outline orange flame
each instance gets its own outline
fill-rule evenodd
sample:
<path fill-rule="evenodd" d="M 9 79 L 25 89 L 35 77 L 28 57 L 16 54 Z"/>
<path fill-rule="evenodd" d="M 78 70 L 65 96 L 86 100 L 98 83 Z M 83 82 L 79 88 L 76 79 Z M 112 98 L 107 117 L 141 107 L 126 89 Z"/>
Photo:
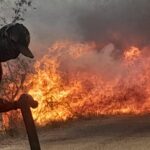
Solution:
<path fill-rule="evenodd" d="M 52 45 L 49 49 L 49 53 L 40 60 L 35 63 L 35 74 L 29 76 L 27 80 L 26 85 L 29 89 L 29 94 L 39 101 L 39 107 L 33 111 L 33 115 L 35 119 L 39 125 L 44 125 L 52 121 L 66 120 L 70 118 L 77 118 L 81 116 L 97 115 L 120 114 L 142 114 L 150 111 L 150 72 L 148 71 L 149 65 L 145 65 L 150 61 L 149 59 L 143 61 L 142 58 L 138 64 L 135 60 L 139 57 L 142 57 L 141 52 L 138 48 L 132 47 L 124 52 L 124 61 L 114 61 L 110 59 L 110 55 L 106 56 L 104 53 L 96 51 L 96 47 L 94 43 L 77 43 L 71 42 L 65 41 L 67 42 L 58 42 Z M 129 66 L 125 65 L 128 61 L 132 61 L 133 65 L 137 63 L 138 66 L 134 65 Z"/>
<path fill-rule="evenodd" d="M 132 47 L 126 50 L 125 50 L 124 54 L 125 60 L 129 61 L 133 61 L 140 57 L 141 53 L 141 50 L 140 52 L 139 48 L 132 46 Z"/>

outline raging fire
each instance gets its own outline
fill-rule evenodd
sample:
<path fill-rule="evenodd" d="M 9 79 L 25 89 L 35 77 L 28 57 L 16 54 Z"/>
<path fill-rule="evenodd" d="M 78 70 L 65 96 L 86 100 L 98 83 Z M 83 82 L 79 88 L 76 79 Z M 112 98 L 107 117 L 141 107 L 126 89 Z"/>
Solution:
<path fill-rule="evenodd" d="M 26 83 L 30 94 L 39 102 L 39 107 L 35 110 L 33 110 L 33 116 L 39 125 L 44 125 L 49 122 L 66 120 L 72 118 L 77 118 L 83 116 L 90 116 L 124 114 L 139 114 L 148 113 L 150 110 L 150 72 L 149 65 L 150 59 L 141 54 L 141 50 L 136 47 L 131 47 L 127 50 L 124 51 L 122 60 L 113 58 L 112 55 L 114 49 L 110 45 L 103 50 L 99 51 L 94 43 L 82 43 L 65 41 L 55 42 L 50 48 L 48 52 L 45 56 L 35 63 L 35 73 L 29 76 Z M 126 65 L 130 60 L 133 64 Z"/>

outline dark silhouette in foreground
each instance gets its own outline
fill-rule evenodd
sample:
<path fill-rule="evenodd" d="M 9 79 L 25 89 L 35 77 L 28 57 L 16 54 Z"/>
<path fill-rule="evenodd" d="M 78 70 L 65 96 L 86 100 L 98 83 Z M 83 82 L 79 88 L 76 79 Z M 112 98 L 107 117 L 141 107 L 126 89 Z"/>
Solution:
<path fill-rule="evenodd" d="M 5 26 L 0 29 L 0 81 L 2 80 L 2 76 L 3 72 L 2 69 L 1 62 L 4 62 L 13 59 L 17 58 L 19 55 L 21 53 L 26 56 L 32 58 L 34 57 L 32 53 L 31 52 L 28 47 L 30 42 L 30 36 L 29 32 L 25 26 L 21 24 L 15 23 L 17 24 L 9 24 Z M 20 97 L 19 101 L 13 102 L 13 103 L 3 99 L 0 99 L 0 112 L 6 112 L 13 109 L 18 109 L 22 105 L 21 103 L 21 99 Z M 29 96 L 30 98 L 27 99 L 31 99 L 31 97 L 32 96 Z"/>
<path fill-rule="evenodd" d="M 30 35 L 28 30 L 24 25 L 17 23 L 13 24 L 10 24 L 5 26 L 0 29 L 0 81 L 2 80 L 2 76 L 3 72 L 1 64 L 1 62 L 9 61 L 8 60 L 17 58 L 18 57 L 20 53 L 27 57 L 32 58 L 34 57 L 29 48 L 28 48 L 30 41 Z M 19 100 L 14 102 L 10 102 L 6 100 L 2 99 L 0 99 L 0 112 L 6 112 L 11 110 L 20 109 L 22 114 L 28 136 L 31 149 L 32 150 L 40 150 L 40 146 L 35 126 L 30 108 L 30 107 L 35 108 L 39 105 L 38 104 L 36 100 L 35 102 L 31 95 L 25 94 L 24 94 L 20 96 Z"/>

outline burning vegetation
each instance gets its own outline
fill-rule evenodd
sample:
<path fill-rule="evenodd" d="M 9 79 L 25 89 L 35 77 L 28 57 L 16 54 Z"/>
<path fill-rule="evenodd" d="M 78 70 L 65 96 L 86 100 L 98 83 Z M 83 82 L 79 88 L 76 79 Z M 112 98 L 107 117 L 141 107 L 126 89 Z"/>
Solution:
<path fill-rule="evenodd" d="M 134 46 L 130 46 L 122 51 L 121 55 L 117 53 L 114 45 L 110 44 L 101 49 L 93 42 L 86 42 L 60 41 L 51 45 L 46 54 L 33 64 L 33 71 L 28 69 L 28 64 L 22 61 L 11 65 L 12 70 L 10 70 L 9 63 L 4 66 L 5 73 L 2 84 L 1 96 L 12 101 L 18 99 L 19 95 L 26 92 L 33 96 L 33 98 L 39 102 L 39 107 L 33 111 L 33 117 L 38 125 L 43 126 L 51 122 L 64 121 L 71 119 L 76 119 L 81 117 L 85 117 L 105 115 L 119 115 L 123 114 L 142 115 L 150 112 L 150 69 L 149 65 L 150 61 L 149 52 L 148 53 L 149 48 L 145 48 L 141 49 Z M 9 112 L 3 115 L 3 123 L 6 128 L 12 127 L 12 121 L 18 122 L 20 118 L 19 112 Z M 12 78 L 11 73 L 16 76 Z M 20 66 L 21 63 L 24 66 Z"/>
<path fill-rule="evenodd" d="M 55 121 L 66 121 L 66 119 L 92 116 L 124 114 L 132 114 L 139 115 L 149 113 L 150 109 L 150 76 L 149 67 L 150 57 L 147 56 L 146 49 L 142 50 L 137 47 L 132 46 L 125 50 L 119 59 L 114 59 L 113 54 L 115 49 L 113 45 L 108 45 L 99 52 L 95 43 L 82 43 L 66 41 L 61 41 L 53 44 L 49 49 L 47 55 L 44 56 L 34 64 L 34 73 L 28 76 L 24 86 L 28 89 L 28 93 L 32 95 L 39 103 L 39 107 L 35 110 L 33 110 L 33 114 L 34 118 L 39 125 L 43 125 Z"/>
<path fill-rule="evenodd" d="M 149 65 L 150 61 L 149 48 L 145 48 L 149 43 L 149 3 L 147 0 L 139 1 L 136 0 L 132 1 L 127 0 L 125 1 L 116 0 L 110 1 L 97 0 L 93 1 L 85 1 L 81 6 L 80 2 L 57 2 L 55 3 L 47 1 L 44 7 L 39 7 L 45 11 L 46 6 L 51 6 L 46 10 L 51 10 L 51 13 L 45 13 L 46 21 L 42 20 L 37 26 L 36 16 L 33 16 L 34 23 L 32 25 L 40 37 L 40 41 L 34 43 L 46 43 L 60 39 L 65 39 L 82 40 L 87 42 L 60 41 L 56 42 L 50 46 L 48 53 L 34 63 L 33 71 L 29 70 L 28 64 L 20 60 L 16 63 L 11 64 L 7 63 L 3 65 L 5 71 L 1 85 L 0 95 L 5 99 L 12 101 L 17 99 L 21 94 L 26 92 L 32 95 L 39 103 L 39 107 L 33 111 L 34 118 L 39 125 L 43 125 L 55 121 L 65 121 L 71 119 L 82 117 L 105 115 L 130 114 L 139 115 L 149 113 L 150 109 L 150 69 Z M 5 7 L 10 5 L 3 2 L 2 8 L 4 7 L 1 19 L 2 25 L 9 22 L 24 21 L 24 15 L 29 8 L 32 8 L 32 0 L 15 1 L 15 3 L 11 6 L 13 10 L 8 13 Z M 9 127 L 11 121 L 18 122 L 20 119 L 19 112 L 14 111 L 3 115 L 3 124 Z M 73 11 L 77 15 L 70 15 Z M 59 19 L 55 19 L 54 16 L 58 16 Z M 51 36 L 47 36 L 49 32 Z M 38 30 L 40 28 L 45 30 Z M 108 45 L 108 43 L 114 43 Z"/>

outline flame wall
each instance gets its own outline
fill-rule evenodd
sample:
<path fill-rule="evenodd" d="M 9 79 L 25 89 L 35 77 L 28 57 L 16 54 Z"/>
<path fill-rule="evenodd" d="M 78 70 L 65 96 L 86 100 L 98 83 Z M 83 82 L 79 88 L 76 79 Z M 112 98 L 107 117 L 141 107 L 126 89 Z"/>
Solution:
<path fill-rule="evenodd" d="M 66 120 L 70 118 L 77 118 L 83 116 L 87 117 L 93 115 L 95 116 L 100 115 L 131 114 L 140 114 L 149 113 L 150 109 L 150 77 L 149 66 L 150 58 L 147 54 L 148 48 L 141 51 L 139 48 L 133 46 L 128 49 L 125 49 L 120 59 L 115 59 L 112 54 L 115 49 L 113 45 L 108 45 L 98 53 L 96 43 L 85 43 L 66 41 L 60 41 L 53 44 L 49 49 L 49 53 L 40 60 L 35 63 L 35 73 L 29 76 L 26 83 L 29 92 L 39 103 L 38 109 L 32 111 L 37 122 L 41 125 L 54 121 Z"/>

